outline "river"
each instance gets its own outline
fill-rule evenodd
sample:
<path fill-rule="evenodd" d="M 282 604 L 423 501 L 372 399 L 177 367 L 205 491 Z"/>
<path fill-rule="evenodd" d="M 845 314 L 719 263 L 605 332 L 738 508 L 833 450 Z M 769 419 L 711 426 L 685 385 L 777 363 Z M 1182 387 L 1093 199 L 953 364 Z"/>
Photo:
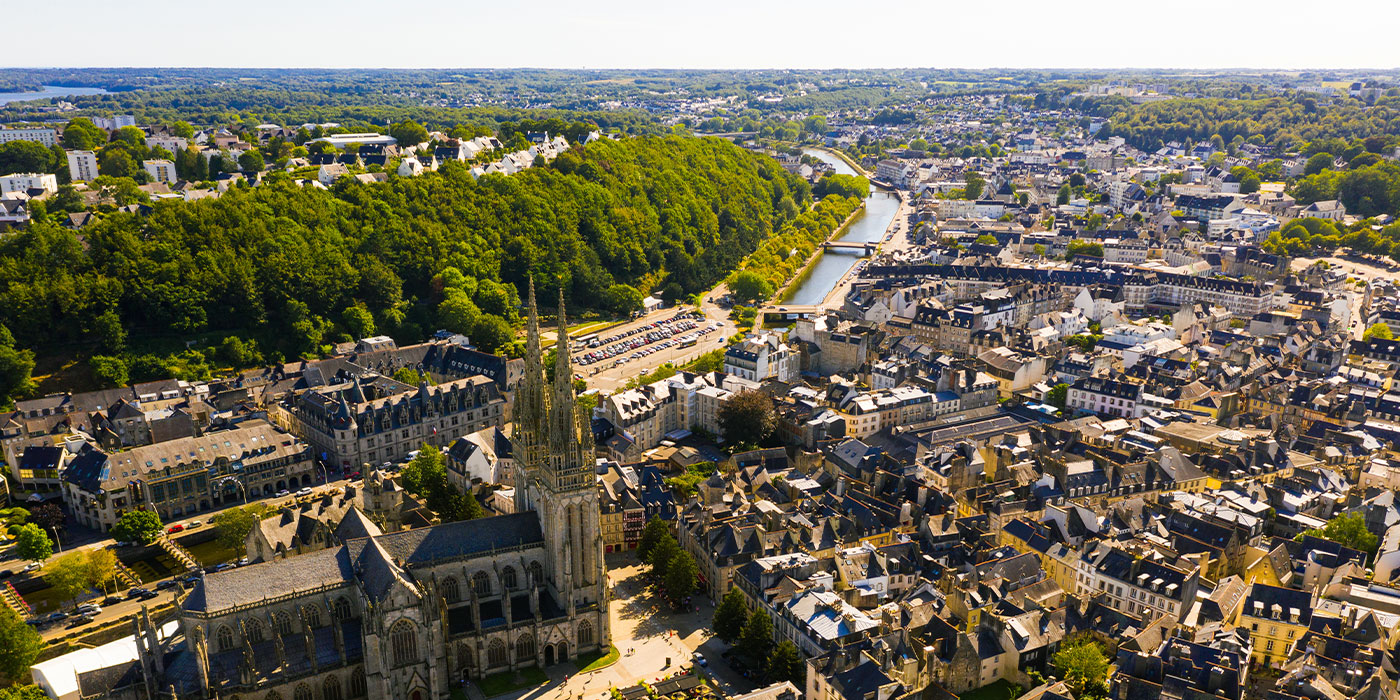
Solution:
<path fill-rule="evenodd" d="M 841 279 L 863 256 L 855 251 L 824 250 L 813 264 L 807 277 L 798 288 L 789 291 L 782 301 L 794 305 L 815 305 L 821 303 Z M 864 209 L 838 239 L 861 242 L 880 240 L 899 211 L 900 200 L 893 194 L 872 185 L 870 195 L 866 200 Z M 855 171 L 843 160 L 825 151 L 814 149 L 804 149 L 804 153 L 834 166 L 838 174 L 855 175 Z"/>
<path fill-rule="evenodd" d="M 0 92 L 0 106 L 12 102 L 103 94 L 107 93 L 107 89 L 95 87 L 69 87 L 44 85 L 41 91 L 33 92 Z"/>

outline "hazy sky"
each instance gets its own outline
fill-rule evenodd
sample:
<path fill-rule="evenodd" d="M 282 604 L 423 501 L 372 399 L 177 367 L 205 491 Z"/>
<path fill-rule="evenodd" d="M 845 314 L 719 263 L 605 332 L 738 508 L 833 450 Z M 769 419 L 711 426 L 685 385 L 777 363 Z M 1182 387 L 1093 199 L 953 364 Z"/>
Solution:
<path fill-rule="evenodd" d="M 0 29 L 7 47 L 0 64 L 34 66 L 407 67 L 769 68 L 970 67 L 1390 68 L 1400 66 L 1400 52 L 1389 35 L 1400 25 L 1400 2 L 1392 0 L 1273 1 L 1241 0 L 1111 1 L 935 0 L 839 1 L 703 0 L 680 3 L 663 0 L 533 0 L 528 2 L 461 0 L 244 0 L 229 2 L 130 0 L 53 0 L 28 3 Z"/>

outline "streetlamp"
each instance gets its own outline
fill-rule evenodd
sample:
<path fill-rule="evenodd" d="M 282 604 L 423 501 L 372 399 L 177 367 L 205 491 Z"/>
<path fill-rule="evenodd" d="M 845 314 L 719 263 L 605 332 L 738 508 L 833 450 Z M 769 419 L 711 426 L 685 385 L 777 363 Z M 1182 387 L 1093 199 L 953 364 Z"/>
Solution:
<path fill-rule="evenodd" d="M 58 551 L 61 552 L 62 548 L 61 540 L 59 537 L 58 532 L 56 526 L 50 525 L 49 530 L 53 533 L 55 542 L 58 547 Z"/>

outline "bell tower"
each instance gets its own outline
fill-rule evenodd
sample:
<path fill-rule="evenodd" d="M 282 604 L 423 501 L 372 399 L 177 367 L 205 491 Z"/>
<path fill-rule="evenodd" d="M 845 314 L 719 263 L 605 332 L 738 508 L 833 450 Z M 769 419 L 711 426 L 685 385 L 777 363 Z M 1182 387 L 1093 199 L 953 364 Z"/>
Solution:
<path fill-rule="evenodd" d="M 569 609 L 580 605 L 597 604 L 606 611 L 606 578 L 602 550 L 599 499 L 589 417 L 578 408 L 573 387 L 573 370 L 562 289 L 559 300 L 554 381 L 546 382 L 534 285 L 530 282 L 527 326 L 525 374 L 517 394 L 515 411 L 516 501 L 518 511 L 537 511 L 546 543 L 547 576 L 560 604 Z"/>

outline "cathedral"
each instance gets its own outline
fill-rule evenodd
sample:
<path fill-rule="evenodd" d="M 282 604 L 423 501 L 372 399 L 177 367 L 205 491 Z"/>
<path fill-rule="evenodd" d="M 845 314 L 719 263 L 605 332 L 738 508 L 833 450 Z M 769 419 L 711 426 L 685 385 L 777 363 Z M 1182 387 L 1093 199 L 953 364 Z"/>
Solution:
<path fill-rule="evenodd" d="M 206 575 L 183 603 L 177 632 L 163 640 L 144 615 L 135 625 L 140 658 L 124 674 L 113 668 L 82 691 L 111 697 L 152 698 L 226 698 L 242 700 L 347 700 L 358 697 L 439 700 L 462 680 L 561 662 L 609 647 L 608 591 L 599 523 L 600 513 L 587 417 L 576 408 L 562 296 L 554 381 L 546 380 L 534 287 L 530 284 L 525 375 L 517 390 L 514 433 L 516 513 L 348 539 L 342 545 Z"/>

